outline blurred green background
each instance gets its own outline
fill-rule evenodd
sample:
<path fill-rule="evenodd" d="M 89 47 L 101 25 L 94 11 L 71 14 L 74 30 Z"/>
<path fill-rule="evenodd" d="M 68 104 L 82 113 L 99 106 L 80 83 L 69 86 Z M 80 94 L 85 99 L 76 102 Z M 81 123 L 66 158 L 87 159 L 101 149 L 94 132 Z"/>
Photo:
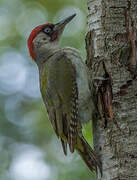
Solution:
<path fill-rule="evenodd" d="M 71 154 L 69 153 L 67 157 L 64 156 L 61 147 L 60 142 L 55 135 L 50 123 L 48 120 L 45 108 L 40 95 L 38 71 L 37 67 L 29 56 L 26 42 L 29 34 L 35 26 L 48 22 L 56 22 L 63 18 L 76 12 L 78 16 L 66 27 L 59 46 L 71 46 L 80 50 L 83 57 L 85 60 L 85 40 L 86 24 L 87 0 L 0 0 L 0 180 L 84 180 L 88 180 L 95 179 L 95 177 L 88 169 L 77 153 Z"/>

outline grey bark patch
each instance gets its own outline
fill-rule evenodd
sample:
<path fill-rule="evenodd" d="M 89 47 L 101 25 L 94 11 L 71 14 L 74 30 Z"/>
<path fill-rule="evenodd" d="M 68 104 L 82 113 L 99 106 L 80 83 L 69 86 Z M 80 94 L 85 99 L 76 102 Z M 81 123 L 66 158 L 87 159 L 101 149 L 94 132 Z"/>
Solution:
<path fill-rule="evenodd" d="M 88 32 L 86 40 L 88 46 L 86 46 L 88 55 L 87 58 L 87 64 L 91 72 L 91 79 L 96 76 L 98 77 L 102 77 L 104 72 L 103 72 L 101 67 L 98 68 L 97 73 L 93 70 L 93 66 L 96 61 L 101 59 L 105 59 L 105 63 L 107 67 L 108 72 L 112 74 L 113 83 L 112 86 L 112 91 L 114 96 L 112 101 L 113 105 L 113 109 L 115 117 L 122 131 L 122 133 L 117 129 L 114 123 L 108 123 L 108 128 L 104 130 L 103 125 L 103 117 L 101 102 L 98 102 L 98 105 L 96 99 L 98 84 L 92 84 L 95 88 L 93 94 L 94 99 L 93 99 L 96 108 L 93 115 L 93 121 L 94 143 L 95 149 L 100 158 L 102 162 L 103 174 L 102 178 L 97 175 L 97 179 L 106 180 L 137 180 L 137 160 L 136 156 L 137 152 L 137 143 L 136 139 L 137 131 L 137 96 L 136 98 L 137 80 L 131 75 L 136 73 L 136 69 L 134 69 L 131 65 L 130 70 L 126 67 L 133 62 L 129 60 L 133 51 L 131 44 L 133 42 L 127 40 L 125 36 L 128 32 L 125 17 L 125 13 L 126 9 L 129 9 L 129 1 L 121 0 L 88 0 Z M 134 23 L 131 27 L 137 28 L 137 1 L 131 0 L 130 13 L 130 17 Z M 123 37 L 118 36 L 119 34 L 123 34 Z M 120 37 L 121 41 L 119 43 L 118 38 Z M 124 94 L 120 96 L 119 92 L 122 93 Z M 135 36 L 133 37 L 134 41 L 135 41 Z M 99 84 L 102 81 L 98 81 Z M 135 53 L 135 47 L 134 50 Z"/>

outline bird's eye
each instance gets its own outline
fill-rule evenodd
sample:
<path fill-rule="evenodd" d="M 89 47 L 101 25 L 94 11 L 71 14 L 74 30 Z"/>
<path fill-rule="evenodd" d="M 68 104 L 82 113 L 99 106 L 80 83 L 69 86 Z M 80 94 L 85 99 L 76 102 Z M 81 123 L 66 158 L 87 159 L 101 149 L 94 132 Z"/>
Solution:
<path fill-rule="evenodd" d="M 51 28 L 47 27 L 44 29 L 45 34 L 46 32 L 48 35 L 51 31 Z"/>

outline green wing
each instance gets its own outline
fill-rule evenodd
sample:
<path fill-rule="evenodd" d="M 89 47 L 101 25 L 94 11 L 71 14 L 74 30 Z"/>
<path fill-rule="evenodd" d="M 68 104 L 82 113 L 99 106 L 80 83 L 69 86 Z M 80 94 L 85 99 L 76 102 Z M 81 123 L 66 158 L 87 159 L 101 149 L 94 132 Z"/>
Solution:
<path fill-rule="evenodd" d="M 69 145 L 71 153 L 72 152 L 74 152 L 74 147 L 75 149 L 77 131 L 78 117 L 77 119 L 78 111 L 78 106 L 77 102 L 78 98 L 78 91 L 76 81 L 76 72 L 75 68 L 71 62 L 71 60 L 69 60 L 65 54 L 63 54 L 58 56 L 58 58 L 54 59 L 53 57 L 49 59 L 46 63 L 44 67 L 44 72 L 42 76 L 43 76 L 41 82 L 41 91 L 49 116 L 49 118 L 57 135 L 61 138 L 61 140 L 63 148 L 65 154 L 67 154 L 67 142 Z"/>

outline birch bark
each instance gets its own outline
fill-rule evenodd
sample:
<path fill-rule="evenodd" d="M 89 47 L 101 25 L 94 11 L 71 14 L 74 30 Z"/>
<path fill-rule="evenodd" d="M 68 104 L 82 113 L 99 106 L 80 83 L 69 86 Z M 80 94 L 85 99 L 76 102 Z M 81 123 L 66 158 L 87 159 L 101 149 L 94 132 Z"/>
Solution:
<path fill-rule="evenodd" d="M 102 163 L 103 175 L 102 179 L 98 173 L 97 179 L 106 180 L 137 180 L 137 0 L 88 0 L 88 32 L 86 37 L 87 59 L 86 63 L 90 69 L 93 82 L 94 91 L 93 92 L 93 97 L 96 107 L 96 112 L 94 112 L 93 117 L 94 148 L 99 156 Z"/>

